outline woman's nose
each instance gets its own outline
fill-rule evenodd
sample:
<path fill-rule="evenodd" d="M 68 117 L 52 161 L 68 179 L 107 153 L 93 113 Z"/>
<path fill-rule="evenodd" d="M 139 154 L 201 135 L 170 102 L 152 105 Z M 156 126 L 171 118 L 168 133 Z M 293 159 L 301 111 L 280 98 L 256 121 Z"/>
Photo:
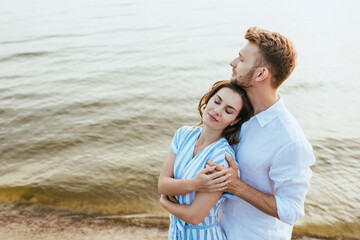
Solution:
<path fill-rule="evenodd" d="M 214 108 L 214 112 L 218 117 L 220 115 L 221 111 L 220 107 L 216 107 L 218 108 Z"/>

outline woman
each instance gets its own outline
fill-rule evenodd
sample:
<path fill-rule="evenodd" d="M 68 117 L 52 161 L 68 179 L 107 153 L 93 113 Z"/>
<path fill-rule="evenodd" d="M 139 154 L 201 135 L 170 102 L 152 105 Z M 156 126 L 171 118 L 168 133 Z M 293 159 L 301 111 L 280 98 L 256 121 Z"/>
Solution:
<path fill-rule="evenodd" d="M 230 145 L 238 142 L 237 134 L 243 122 L 247 121 L 252 116 L 253 110 L 245 92 L 242 88 L 231 82 L 224 80 L 215 83 L 212 87 L 200 100 L 198 108 L 201 117 L 201 121 L 199 125 L 195 127 L 183 127 L 177 130 L 174 137 L 171 145 L 171 149 L 165 161 L 159 179 L 158 188 L 161 195 L 160 202 L 163 207 L 170 212 L 171 223 L 169 230 L 169 239 L 227 239 L 218 221 L 218 210 L 225 197 L 232 198 L 231 194 L 222 194 L 222 192 L 195 192 L 190 189 L 191 181 L 198 173 L 201 169 L 205 168 L 208 160 L 210 160 L 228 168 L 228 164 L 225 158 L 225 153 L 234 158 L 234 153 Z M 176 201 L 172 196 L 175 196 Z"/>

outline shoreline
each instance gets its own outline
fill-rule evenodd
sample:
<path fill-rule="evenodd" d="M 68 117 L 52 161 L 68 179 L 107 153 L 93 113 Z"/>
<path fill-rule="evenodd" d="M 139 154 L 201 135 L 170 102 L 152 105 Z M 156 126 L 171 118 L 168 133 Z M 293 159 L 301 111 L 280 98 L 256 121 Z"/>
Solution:
<path fill-rule="evenodd" d="M 50 239 L 57 240 L 69 240 L 86 239 L 95 240 L 99 239 L 104 240 L 131 239 L 155 239 L 164 240 L 168 239 L 168 230 L 167 225 L 168 219 L 164 219 L 156 222 L 156 225 L 147 223 L 146 215 L 145 213 L 143 222 L 131 222 L 124 218 L 89 215 L 60 210 L 47 210 L 35 209 L 31 206 L 27 205 L 12 205 L 4 203 L 0 203 L 0 239 L 15 240 L 35 239 L 40 240 Z M 341 238 L 343 237 L 322 238 L 305 234 L 294 233 L 292 239 L 301 240 L 330 239 L 334 239 L 343 240 L 356 238 Z"/>
<path fill-rule="evenodd" d="M 161 227 L 131 226 L 125 222 L 116 220 L 109 218 L 103 218 L 96 216 L 74 213 L 68 211 L 58 210 L 47 210 L 33 209 L 31 206 L 15 205 L 0 203 L 0 239 L 15 240 L 25 240 L 29 239 L 46 240 L 50 239 L 55 240 L 77 240 L 83 239 L 98 240 L 96 239 L 107 240 L 134 239 L 134 240 L 147 239 L 152 239 L 167 240 L 167 228 Z"/>

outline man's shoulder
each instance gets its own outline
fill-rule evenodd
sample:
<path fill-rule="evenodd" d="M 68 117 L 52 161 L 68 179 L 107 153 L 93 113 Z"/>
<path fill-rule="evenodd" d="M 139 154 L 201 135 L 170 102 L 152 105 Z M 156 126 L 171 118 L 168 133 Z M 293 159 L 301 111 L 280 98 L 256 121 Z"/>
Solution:
<path fill-rule="evenodd" d="M 282 154 L 286 152 L 297 152 L 302 153 L 300 152 L 312 154 L 312 147 L 299 123 L 292 114 L 288 111 L 284 111 L 279 114 L 275 120 L 274 132 L 276 131 L 278 135 L 277 136 L 276 141 L 279 145 L 278 150 L 278 154 Z"/>
<path fill-rule="evenodd" d="M 307 141 L 307 139 L 303 130 L 299 123 L 293 115 L 286 109 L 282 110 L 284 111 L 279 112 L 277 116 L 274 120 L 274 125 L 273 127 L 277 128 L 283 136 L 282 137 L 288 142 L 294 142 L 292 143 Z"/>

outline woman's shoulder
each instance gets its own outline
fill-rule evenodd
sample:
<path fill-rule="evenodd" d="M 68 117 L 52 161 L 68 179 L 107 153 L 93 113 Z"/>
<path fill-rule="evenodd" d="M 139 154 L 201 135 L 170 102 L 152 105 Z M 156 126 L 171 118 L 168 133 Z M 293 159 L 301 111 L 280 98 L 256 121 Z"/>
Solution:
<path fill-rule="evenodd" d="M 177 134 L 178 133 L 182 135 L 194 134 L 198 132 L 201 128 L 197 126 L 183 126 L 181 127 L 177 130 Z"/>
<path fill-rule="evenodd" d="M 227 154 L 234 158 L 235 157 L 235 153 L 233 149 L 226 139 L 224 137 L 220 139 L 218 144 L 215 146 L 214 153 L 215 155 L 220 154 L 218 155 L 223 155 Z"/>

